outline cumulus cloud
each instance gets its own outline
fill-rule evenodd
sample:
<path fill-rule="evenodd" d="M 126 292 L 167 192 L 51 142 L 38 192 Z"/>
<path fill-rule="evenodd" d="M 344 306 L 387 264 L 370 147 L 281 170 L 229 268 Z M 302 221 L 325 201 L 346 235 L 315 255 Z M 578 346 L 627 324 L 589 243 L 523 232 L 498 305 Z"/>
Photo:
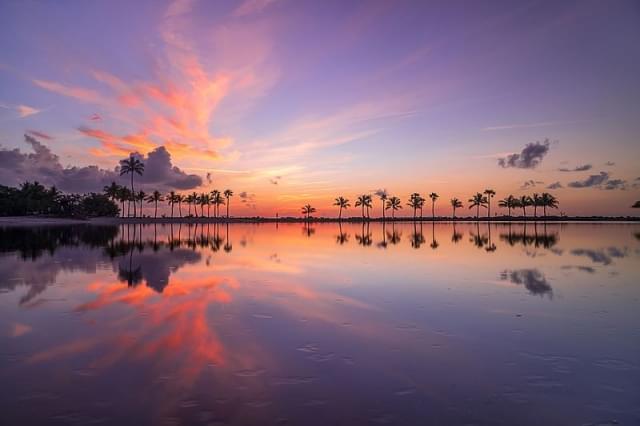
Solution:
<path fill-rule="evenodd" d="M 239 193 L 240 202 L 248 207 L 255 209 L 256 207 L 255 198 L 255 194 L 253 193 L 249 193 L 245 191 L 243 191 Z"/>
<path fill-rule="evenodd" d="M 80 192 L 101 191 L 103 187 L 113 181 L 127 183 L 126 177 L 120 177 L 117 168 L 110 170 L 100 168 L 94 165 L 82 167 L 63 167 L 58 156 L 53 153 L 49 148 L 30 134 L 24 134 L 25 141 L 31 148 L 33 152 L 29 153 L 23 152 L 18 148 L 12 149 L 0 148 L 0 182 L 6 185 L 15 186 L 27 180 L 34 180 L 48 186 L 54 185 L 62 191 L 73 192 Z M 199 176 L 187 174 L 178 168 L 172 165 L 170 155 L 164 147 L 159 147 L 149 153 L 146 157 L 139 154 L 135 154 L 145 162 L 145 174 L 137 179 L 139 183 L 153 185 L 153 189 L 165 190 L 170 189 L 190 189 L 198 186 L 203 182 Z"/>
<path fill-rule="evenodd" d="M 563 186 L 559 181 L 555 181 L 557 182 L 552 183 L 546 187 L 548 188 L 546 189 L 559 189 L 563 188 Z"/>
<path fill-rule="evenodd" d="M 537 141 L 533 143 L 528 143 L 520 153 L 515 153 L 498 159 L 498 164 L 505 169 L 510 167 L 515 168 L 532 169 L 539 165 L 542 160 L 550 150 L 550 141 L 546 139 L 542 142 Z"/>
<path fill-rule="evenodd" d="M 558 171 L 563 172 L 574 172 L 587 171 L 591 169 L 592 169 L 593 166 L 590 164 L 585 164 L 576 167 L 572 169 L 566 168 L 559 168 Z"/>
<path fill-rule="evenodd" d="M 569 182 L 568 186 L 572 188 L 584 188 L 595 187 L 600 189 L 609 190 L 613 190 L 618 189 L 622 190 L 626 189 L 627 182 L 625 180 L 617 179 L 610 179 L 611 175 L 607 172 L 602 171 L 596 175 L 589 175 L 585 180 Z"/>

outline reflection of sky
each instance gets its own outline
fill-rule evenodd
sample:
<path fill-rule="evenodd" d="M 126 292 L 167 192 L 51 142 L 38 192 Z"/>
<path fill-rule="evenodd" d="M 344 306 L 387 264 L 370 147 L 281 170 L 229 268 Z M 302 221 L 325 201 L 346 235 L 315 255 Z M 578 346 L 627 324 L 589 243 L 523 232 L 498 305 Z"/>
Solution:
<path fill-rule="evenodd" d="M 361 224 L 342 224 L 342 232 L 351 235 L 347 244 L 338 244 L 338 224 L 315 224 L 312 236 L 298 224 L 239 225 L 179 230 L 184 244 L 175 248 L 178 229 L 146 227 L 134 235 L 145 246 L 112 259 L 81 248 L 61 248 L 34 261 L 18 261 L 14 254 L 0 256 L 1 274 L 23 280 L 0 293 L 0 378 L 16 385 L 12 395 L 0 396 L 0 408 L 12 419 L 23 419 L 25 406 L 37 407 L 40 415 L 74 416 L 87 420 L 128 415 L 143 422 L 202 418 L 240 424 L 266 416 L 286 415 L 295 423 L 328 424 L 340 416 L 352 416 L 352 423 L 387 420 L 407 424 L 417 416 L 437 422 L 490 422 L 498 415 L 509 424 L 583 422 L 620 410 L 616 419 L 634 419 L 631 409 L 638 382 L 637 303 L 640 289 L 636 286 L 638 247 L 636 225 L 540 225 L 493 225 L 490 236 L 486 224 L 456 224 L 455 232 L 464 235 L 456 244 L 452 224 L 422 225 L 424 244 L 416 250 L 410 236 L 421 229 L 410 224 L 369 225 L 372 245 L 362 246 L 355 237 L 363 232 Z M 19 303 L 35 271 L 47 265 L 48 283 L 26 306 Z M 131 287 L 117 277 L 119 265 L 129 260 L 142 267 L 142 282 Z M 188 244 L 193 235 L 202 243 L 218 235 L 233 246 L 231 252 Z M 620 254 L 607 264 L 574 254 L 577 249 Z M 540 418 L 522 418 L 522 407 L 546 407 Z M 478 247 L 472 235 L 481 235 L 497 248 Z M 534 244 L 552 233 L 556 237 L 552 248 Z M 147 283 L 149 279 L 168 279 L 162 291 Z M 402 234 L 396 244 L 389 243 L 388 233 Z M 579 267 L 594 267 L 594 273 L 586 273 Z M 584 409 L 594 397 L 599 403 Z M 535 240 L 515 235 L 538 235 Z M 124 388 L 114 395 L 113 386 Z"/>

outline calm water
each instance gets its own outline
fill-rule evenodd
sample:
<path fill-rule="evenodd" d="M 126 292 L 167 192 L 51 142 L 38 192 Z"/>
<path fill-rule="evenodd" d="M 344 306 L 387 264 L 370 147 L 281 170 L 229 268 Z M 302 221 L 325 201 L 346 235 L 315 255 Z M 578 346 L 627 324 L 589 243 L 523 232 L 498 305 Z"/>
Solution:
<path fill-rule="evenodd" d="M 376 225 L 235 225 L 12 228 L 0 229 L 0 424 L 267 424 L 322 425 L 383 424 L 490 424 L 525 425 L 640 424 L 640 226 L 627 224 L 496 224 Z"/>

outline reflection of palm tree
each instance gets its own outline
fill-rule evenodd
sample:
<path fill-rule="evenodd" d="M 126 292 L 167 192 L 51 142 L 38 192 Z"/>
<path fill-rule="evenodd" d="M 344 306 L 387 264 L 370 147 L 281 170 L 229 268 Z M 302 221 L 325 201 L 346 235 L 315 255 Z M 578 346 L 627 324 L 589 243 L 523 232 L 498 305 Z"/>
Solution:
<path fill-rule="evenodd" d="M 476 219 L 480 218 L 479 217 L 479 211 L 480 207 L 482 207 L 486 208 L 487 206 L 487 201 L 486 197 L 484 197 L 482 193 L 477 193 L 477 194 L 473 196 L 469 200 L 470 206 L 469 204 L 469 209 L 476 207 Z"/>
<path fill-rule="evenodd" d="M 492 189 L 485 189 L 484 194 L 486 194 L 487 205 L 488 211 L 488 218 L 491 218 L 491 199 L 495 196 L 496 192 Z"/>
<path fill-rule="evenodd" d="M 349 238 L 349 234 L 345 233 L 343 233 L 342 229 L 342 225 L 340 221 L 339 223 L 339 233 L 336 237 L 336 242 L 341 245 L 342 245 L 348 242 Z"/>
<path fill-rule="evenodd" d="M 302 214 L 306 216 L 306 220 L 309 221 L 310 219 L 310 215 L 315 212 L 316 212 L 316 209 L 309 204 L 306 204 L 306 205 L 302 207 Z"/>
<path fill-rule="evenodd" d="M 453 226 L 453 231 L 451 240 L 452 242 L 457 244 L 463 237 L 464 236 L 460 233 L 456 232 L 456 225 L 454 221 Z"/>
<path fill-rule="evenodd" d="M 429 194 L 429 198 L 431 199 L 432 203 L 432 220 L 434 220 L 435 216 L 435 203 L 439 196 L 437 193 L 433 192 Z"/>
<path fill-rule="evenodd" d="M 129 158 L 120 161 L 120 175 L 131 174 L 131 190 L 132 194 L 135 194 L 134 185 L 134 174 L 137 174 L 141 176 L 144 172 L 144 165 L 139 159 L 135 158 L 132 153 Z M 134 217 L 136 217 L 136 206 L 134 201 Z"/>
<path fill-rule="evenodd" d="M 431 248 L 435 250 L 436 249 L 439 247 L 439 243 L 437 241 L 435 237 L 435 224 L 432 220 L 432 241 L 430 245 Z"/>
<path fill-rule="evenodd" d="M 455 220 L 455 212 L 457 208 L 462 208 L 463 206 L 462 202 L 457 198 L 452 198 L 450 201 L 451 206 L 453 211 L 452 218 L 453 219 Z"/>
<path fill-rule="evenodd" d="M 479 224 L 480 223 L 476 222 L 476 233 L 470 233 L 471 237 L 470 241 L 474 243 L 475 246 L 479 248 L 483 248 L 488 243 L 488 239 L 487 236 L 480 233 Z"/>
<path fill-rule="evenodd" d="M 310 238 L 311 235 L 315 234 L 315 228 L 312 228 L 310 222 L 306 221 L 303 226 L 303 231 L 306 235 L 306 236 Z"/>
<path fill-rule="evenodd" d="M 414 220 L 413 227 L 413 232 L 411 235 L 411 246 L 416 249 L 420 249 L 421 245 L 425 243 L 425 240 L 422 229 L 423 225 L 421 221 L 418 229 L 415 221 Z"/>
<path fill-rule="evenodd" d="M 495 244 L 493 244 L 491 237 L 491 226 L 488 222 L 487 224 L 488 235 L 487 242 L 487 247 L 484 249 L 488 252 L 492 252 L 496 251 L 497 248 Z"/>
<path fill-rule="evenodd" d="M 392 245 L 396 245 L 400 243 L 401 241 L 401 233 L 395 229 L 395 222 L 392 222 L 392 230 L 390 234 L 388 232 L 387 237 L 389 241 Z"/>
<path fill-rule="evenodd" d="M 338 206 L 339 208 L 339 220 L 341 220 L 341 214 L 343 209 L 347 209 L 350 205 L 349 200 L 341 196 L 335 199 L 334 206 Z"/>
<path fill-rule="evenodd" d="M 392 211 L 392 219 L 395 219 L 395 211 L 402 208 L 401 201 L 398 197 L 394 196 L 391 196 L 386 202 L 385 210 L 386 209 L 391 209 Z"/>
<path fill-rule="evenodd" d="M 360 245 L 365 246 L 369 246 L 371 245 L 373 241 L 372 242 L 371 234 L 369 230 L 369 222 L 367 221 L 362 223 L 362 230 L 361 235 L 356 235 L 356 239 Z M 366 227 L 366 233 L 365 230 L 365 225 Z"/>
<path fill-rule="evenodd" d="M 147 197 L 146 199 L 148 203 L 155 203 L 154 218 L 157 218 L 157 214 L 158 202 L 164 201 L 164 200 L 161 194 L 158 190 L 155 190 L 152 194 Z"/>
<path fill-rule="evenodd" d="M 226 226 L 226 236 L 225 240 L 226 240 L 224 247 L 224 251 L 228 253 L 232 251 L 233 247 L 229 236 L 229 224 L 227 221 Z"/>
<path fill-rule="evenodd" d="M 381 241 L 376 245 L 380 248 L 386 249 L 387 248 L 386 233 L 386 223 L 384 220 L 382 223 L 382 241 Z"/>

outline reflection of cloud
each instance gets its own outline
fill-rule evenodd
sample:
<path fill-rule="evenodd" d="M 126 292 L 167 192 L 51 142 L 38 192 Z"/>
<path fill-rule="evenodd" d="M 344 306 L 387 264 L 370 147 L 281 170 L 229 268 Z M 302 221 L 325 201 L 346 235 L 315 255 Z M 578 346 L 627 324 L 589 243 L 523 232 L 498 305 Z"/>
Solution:
<path fill-rule="evenodd" d="M 8 333 L 9 337 L 19 337 L 28 333 L 32 331 L 32 327 L 28 325 L 19 323 L 16 323 L 12 324 Z"/>
<path fill-rule="evenodd" d="M 612 258 L 622 258 L 626 257 L 627 253 L 626 249 L 622 250 L 616 247 L 611 247 L 604 249 L 575 249 L 570 252 L 576 256 L 584 256 L 589 258 L 592 262 L 597 263 L 601 263 L 604 265 L 608 265 L 612 263 Z"/>
<path fill-rule="evenodd" d="M 498 164 L 505 169 L 510 167 L 528 169 L 535 168 L 542 160 L 549 150 L 550 146 L 550 141 L 547 139 L 542 142 L 528 143 L 520 153 L 512 154 L 498 159 Z"/>
<path fill-rule="evenodd" d="M 548 294 L 551 298 L 552 294 L 552 288 L 542 273 L 536 269 L 522 269 L 518 270 L 506 270 L 501 273 L 501 279 L 507 281 L 507 280 L 515 284 L 522 285 L 532 294 L 539 295 Z"/>

